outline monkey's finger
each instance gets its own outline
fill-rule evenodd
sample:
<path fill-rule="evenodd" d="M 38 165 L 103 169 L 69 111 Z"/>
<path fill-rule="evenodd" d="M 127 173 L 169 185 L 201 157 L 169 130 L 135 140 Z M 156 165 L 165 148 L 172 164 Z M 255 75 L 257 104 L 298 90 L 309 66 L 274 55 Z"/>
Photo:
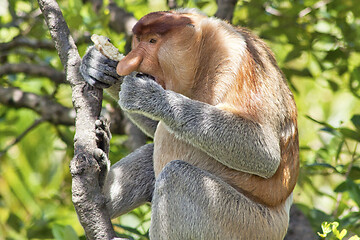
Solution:
<path fill-rule="evenodd" d="M 110 144 L 110 138 L 108 134 L 101 128 L 97 128 L 95 129 L 96 137 L 96 141 L 98 148 L 102 149 L 107 155 L 109 154 Z"/>
<path fill-rule="evenodd" d="M 91 58 L 88 60 L 83 60 L 83 64 L 84 64 L 89 68 L 93 68 L 99 71 L 100 72 L 102 72 L 107 75 L 111 76 L 115 78 L 120 78 L 120 77 L 116 72 L 116 68 L 115 68 L 107 63 L 108 61 L 109 63 L 109 59 L 106 59 L 106 61 L 98 61 L 95 59 Z M 112 61 L 111 59 L 110 61 Z"/>
<path fill-rule="evenodd" d="M 85 70 L 88 68 L 93 68 L 107 75 L 111 76 L 115 78 L 119 78 L 120 77 L 116 72 L 116 62 L 107 58 L 100 53 L 98 53 L 102 56 L 94 56 L 94 54 L 87 54 L 83 57 L 81 65 L 85 68 Z"/>
<path fill-rule="evenodd" d="M 118 62 L 118 61 L 113 60 L 105 56 L 93 46 L 91 47 L 90 47 L 88 51 L 83 58 L 84 59 L 87 61 L 88 61 L 91 59 L 92 59 L 97 63 L 101 63 L 109 66 L 116 69 Z"/>
<path fill-rule="evenodd" d="M 109 139 L 111 139 L 112 136 L 110 130 L 110 123 L 105 117 L 101 116 L 100 115 L 99 119 L 96 120 L 95 123 L 96 128 L 100 128 L 105 132 Z"/>
<path fill-rule="evenodd" d="M 110 76 L 99 71 L 98 70 L 91 67 L 89 68 L 87 68 L 87 74 L 94 79 L 96 79 L 98 83 L 106 84 L 108 85 L 112 85 L 118 81 L 119 81 L 119 78 L 115 78 L 112 76 Z M 96 83 L 95 84 L 96 86 Z"/>
<path fill-rule="evenodd" d="M 80 72 L 86 82 L 92 86 L 99 88 L 107 88 L 111 86 L 110 84 L 103 83 L 99 81 L 95 78 L 89 75 L 87 69 L 84 70 L 84 65 L 81 65 L 80 68 Z"/>
<path fill-rule="evenodd" d="M 88 71 L 89 68 L 92 68 L 98 70 L 98 71 L 115 78 L 119 78 L 119 76 L 116 72 L 116 68 L 117 62 L 106 57 L 93 47 L 92 48 L 88 50 L 88 51 L 83 58 L 81 64 L 83 71 Z"/>

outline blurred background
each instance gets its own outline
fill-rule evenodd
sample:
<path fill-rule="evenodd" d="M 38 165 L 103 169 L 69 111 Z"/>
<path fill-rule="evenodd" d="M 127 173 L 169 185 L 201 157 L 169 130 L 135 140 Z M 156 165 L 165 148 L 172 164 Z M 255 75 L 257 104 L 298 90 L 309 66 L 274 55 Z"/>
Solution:
<path fill-rule="evenodd" d="M 354 0 L 240 0 L 236 2 L 233 14 L 223 16 L 235 25 L 247 27 L 266 41 L 275 54 L 279 65 L 283 71 L 294 94 L 298 109 L 301 171 L 294 194 L 294 203 L 308 219 L 314 232 L 322 232 L 322 222 L 339 222 L 339 230 L 345 229 L 349 232 L 344 239 L 355 234 L 360 235 L 360 22 L 360 4 Z M 71 178 L 68 165 L 73 155 L 74 117 L 71 98 L 71 89 L 65 80 L 64 72 L 36 0 L 0 0 L 0 239 L 84 239 L 84 232 L 78 221 L 71 199 Z M 129 51 L 130 25 L 149 12 L 179 7 L 198 8 L 209 16 L 218 15 L 222 1 L 208 0 L 151 0 L 62 0 L 58 2 L 82 57 L 90 44 L 90 36 L 94 33 L 108 36 L 123 54 Z M 106 96 L 103 102 L 104 114 L 112 121 L 111 159 L 113 163 L 149 140 L 136 129 L 124 116 L 110 97 Z M 147 239 L 150 216 L 150 207 L 145 205 L 113 221 L 116 231 L 123 236 L 135 239 Z M 326 239 L 343 239 L 336 231 Z"/>

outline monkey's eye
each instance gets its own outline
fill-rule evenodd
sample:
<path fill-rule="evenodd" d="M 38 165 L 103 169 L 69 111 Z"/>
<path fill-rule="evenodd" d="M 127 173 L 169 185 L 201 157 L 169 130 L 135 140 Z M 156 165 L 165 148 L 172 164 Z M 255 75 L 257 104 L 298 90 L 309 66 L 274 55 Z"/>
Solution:
<path fill-rule="evenodd" d="M 150 39 L 149 42 L 152 43 L 156 43 L 158 41 L 155 39 Z"/>

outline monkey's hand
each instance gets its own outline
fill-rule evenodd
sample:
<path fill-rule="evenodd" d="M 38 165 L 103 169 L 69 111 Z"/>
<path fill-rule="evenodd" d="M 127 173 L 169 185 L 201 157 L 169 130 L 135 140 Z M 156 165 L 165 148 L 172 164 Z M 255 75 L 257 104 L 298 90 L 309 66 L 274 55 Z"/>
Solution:
<path fill-rule="evenodd" d="M 133 113 L 140 113 L 154 120 L 160 120 L 155 117 L 158 115 L 158 107 L 164 104 L 164 101 L 166 94 L 165 90 L 156 82 L 150 78 L 144 75 L 138 74 L 135 76 L 129 75 L 124 78 L 121 86 L 121 90 L 119 96 L 119 104 L 122 109 L 128 112 Z"/>
<path fill-rule="evenodd" d="M 91 85 L 100 88 L 107 88 L 111 86 L 117 82 L 121 81 L 121 77 L 116 73 L 116 67 L 119 61 L 115 61 L 103 55 L 100 51 L 95 48 L 95 46 L 91 46 L 87 51 L 82 60 L 80 67 L 80 71 L 85 81 Z"/>

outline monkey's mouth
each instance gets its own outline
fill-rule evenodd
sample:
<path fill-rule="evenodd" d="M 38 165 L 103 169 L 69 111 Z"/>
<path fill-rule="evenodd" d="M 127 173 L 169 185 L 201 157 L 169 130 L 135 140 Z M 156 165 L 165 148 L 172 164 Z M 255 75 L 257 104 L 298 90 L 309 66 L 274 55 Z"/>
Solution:
<path fill-rule="evenodd" d="M 156 81 L 156 78 L 154 76 L 144 73 L 139 72 L 139 73 L 136 74 L 136 77 L 143 78 L 149 78 L 153 80 L 154 81 Z"/>
<path fill-rule="evenodd" d="M 165 82 L 161 80 L 161 79 L 157 77 L 146 73 L 138 72 L 136 75 L 136 77 L 143 78 L 143 79 L 148 78 L 156 82 L 160 85 L 162 86 L 162 88 L 166 89 L 166 87 Z"/>

